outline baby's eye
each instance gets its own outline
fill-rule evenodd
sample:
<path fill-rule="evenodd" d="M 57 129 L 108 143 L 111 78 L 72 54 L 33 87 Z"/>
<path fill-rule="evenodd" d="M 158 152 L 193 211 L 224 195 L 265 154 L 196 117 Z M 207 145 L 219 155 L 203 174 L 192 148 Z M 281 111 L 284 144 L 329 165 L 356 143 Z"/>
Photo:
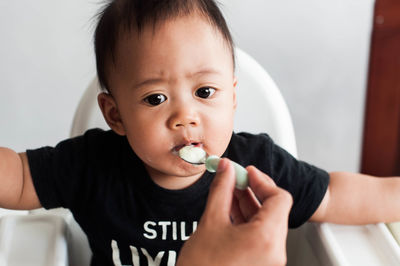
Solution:
<path fill-rule="evenodd" d="M 195 95 L 201 98 L 207 98 L 211 96 L 215 93 L 216 90 L 214 88 L 206 87 L 201 87 L 203 88 L 199 88 L 195 93 Z"/>
<path fill-rule="evenodd" d="M 161 94 L 153 94 L 148 96 L 143 100 L 147 103 L 153 106 L 159 105 L 167 99 L 165 95 Z"/>

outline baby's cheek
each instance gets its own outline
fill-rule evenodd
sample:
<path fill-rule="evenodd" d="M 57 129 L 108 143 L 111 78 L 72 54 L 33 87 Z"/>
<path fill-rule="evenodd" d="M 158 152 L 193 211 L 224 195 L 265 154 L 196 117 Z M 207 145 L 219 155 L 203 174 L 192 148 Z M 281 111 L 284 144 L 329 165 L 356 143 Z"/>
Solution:
<path fill-rule="evenodd" d="M 214 155 L 216 155 L 221 156 L 225 151 L 229 143 L 230 139 L 232 135 L 232 126 L 228 125 L 221 125 L 222 123 L 212 128 L 214 129 L 209 132 L 210 133 L 208 138 L 209 140 L 210 149 L 211 149 Z"/>
<path fill-rule="evenodd" d="M 161 139 L 159 140 L 158 138 L 154 138 L 149 140 L 140 142 L 140 149 L 142 153 L 149 157 L 157 157 L 160 152 L 163 148 L 165 149 L 164 144 L 163 144 Z"/>
<path fill-rule="evenodd" d="M 152 138 L 151 134 L 144 134 L 138 133 L 130 136 L 128 139 L 129 142 L 131 147 L 136 154 L 143 159 L 142 157 L 146 156 L 150 156 L 156 152 L 157 144 L 157 140 Z"/>
<path fill-rule="evenodd" d="M 139 158 L 147 165 L 154 166 L 155 163 L 160 160 L 159 147 L 157 149 L 157 146 L 150 143 L 141 143 L 139 144 L 134 146 L 134 151 Z"/>

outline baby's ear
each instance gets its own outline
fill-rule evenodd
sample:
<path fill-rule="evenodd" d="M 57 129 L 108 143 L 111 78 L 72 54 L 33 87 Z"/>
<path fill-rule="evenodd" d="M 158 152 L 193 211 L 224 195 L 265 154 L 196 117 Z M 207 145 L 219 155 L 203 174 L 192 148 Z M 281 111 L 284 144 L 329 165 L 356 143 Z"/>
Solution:
<path fill-rule="evenodd" d="M 234 110 L 236 110 L 237 104 L 237 96 L 236 92 L 237 84 L 238 80 L 237 82 L 237 78 L 238 77 L 234 76 L 233 83 L 233 96 Z"/>
<path fill-rule="evenodd" d="M 117 105 L 114 98 L 108 93 L 102 93 L 99 94 L 97 98 L 98 102 L 98 104 L 107 123 L 111 129 L 115 132 L 120 135 L 126 135 L 126 134 L 122 121 Z"/>

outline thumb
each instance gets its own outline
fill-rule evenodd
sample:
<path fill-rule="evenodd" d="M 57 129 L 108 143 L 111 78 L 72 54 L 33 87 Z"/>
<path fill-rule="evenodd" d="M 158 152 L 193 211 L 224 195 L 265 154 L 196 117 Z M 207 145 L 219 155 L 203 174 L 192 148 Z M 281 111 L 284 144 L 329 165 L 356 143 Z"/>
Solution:
<path fill-rule="evenodd" d="M 235 172 L 232 163 L 227 159 L 221 159 L 219 163 L 216 175 L 211 185 L 206 206 L 204 214 L 202 219 L 212 219 L 213 221 L 230 222 L 230 213 L 233 195 L 235 184 Z"/>

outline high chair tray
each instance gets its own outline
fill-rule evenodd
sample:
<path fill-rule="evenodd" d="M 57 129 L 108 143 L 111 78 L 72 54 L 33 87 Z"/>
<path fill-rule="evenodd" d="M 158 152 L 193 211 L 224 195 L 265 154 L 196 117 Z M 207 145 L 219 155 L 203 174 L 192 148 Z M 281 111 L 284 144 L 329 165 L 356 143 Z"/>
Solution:
<path fill-rule="evenodd" d="M 53 215 L 13 215 L 11 216 L 5 216 L 0 219 L 0 266 L 68 266 L 67 242 L 66 237 L 67 228 L 63 218 Z"/>
<path fill-rule="evenodd" d="M 361 265 L 366 266 L 381 266 L 400 265 L 400 248 L 384 223 L 359 226 L 338 225 L 326 223 L 319 224 L 310 223 L 307 229 L 307 239 L 310 242 L 315 254 L 322 265 L 343 266 Z"/>

